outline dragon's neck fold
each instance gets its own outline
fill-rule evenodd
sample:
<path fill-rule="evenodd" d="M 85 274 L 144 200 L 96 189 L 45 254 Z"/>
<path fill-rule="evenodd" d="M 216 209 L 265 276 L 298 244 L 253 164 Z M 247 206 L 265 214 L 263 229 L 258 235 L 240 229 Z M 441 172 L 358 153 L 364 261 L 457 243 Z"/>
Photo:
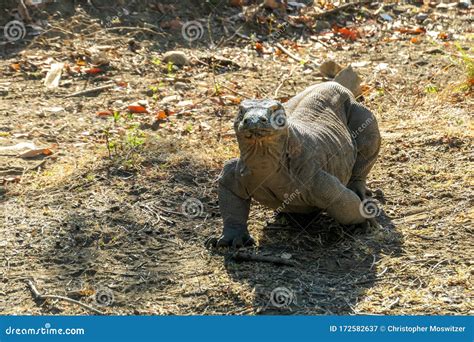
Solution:
<path fill-rule="evenodd" d="M 253 172 L 251 173 L 262 172 L 267 173 L 277 171 L 280 167 L 287 149 L 288 137 L 288 133 L 284 134 L 280 134 L 277 136 L 263 137 L 252 139 L 239 140 L 240 154 L 241 152 L 240 159 L 248 170 L 243 170 L 244 173 Z"/>

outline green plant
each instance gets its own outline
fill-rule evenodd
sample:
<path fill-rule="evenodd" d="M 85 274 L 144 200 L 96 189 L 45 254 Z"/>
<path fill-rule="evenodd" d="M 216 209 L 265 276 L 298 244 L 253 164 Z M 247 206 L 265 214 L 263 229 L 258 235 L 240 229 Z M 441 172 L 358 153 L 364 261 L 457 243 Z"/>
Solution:
<path fill-rule="evenodd" d="M 170 60 L 167 65 L 167 70 L 168 76 L 171 76 L 169 77 L 173 76 L 174 66 L 172 62 Z"/>
<path fill-rule="evenodd" d="M 474 59 L 467 53 L 464 50 L 458 42 L 457 42 L 453 45 L 455 45 L 460 54 L 460 58 L 466 70 L 466 72 L 468 79 L 474 79 Z M 472 47 L 469 51 L 470 51 L 474 50 L 473 49 Z"/>
<path fill-rule="evenodd" d="M 130 131 L 128 131 L 125 137 L 125 142 L 128 148 L 134 149 L 139 147 L 145 143 L 145 133 L 137 127 L 133 127 Z"/>
<path fill-rule="evenodd" d="M 430 84 L 425 87 L 425 92 L 428 93 L 437 93 L 439 90 L 439 88 L 435 85 Z"/>
<path fill-rule="evenodd" d="M 120 119 L 121 116 L 120 113 L 121 112 L 115 111 L 114 110 L 113 117 L 112 116 L 114 125 L 117 125 Z"/>

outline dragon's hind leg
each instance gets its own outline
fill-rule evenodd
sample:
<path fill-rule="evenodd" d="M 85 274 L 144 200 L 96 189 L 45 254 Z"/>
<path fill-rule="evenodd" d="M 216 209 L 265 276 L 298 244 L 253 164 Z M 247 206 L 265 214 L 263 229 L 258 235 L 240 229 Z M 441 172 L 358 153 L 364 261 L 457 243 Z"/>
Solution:
<path fill-rule="evenodd" d="M 347 187 L 356 193 L 362 201 L 372 194 L 366 185 L 367 176 L 375 163 L 380 149 L 381 139 L 376 119 L 373 113 L 365 107 L 357 102 L 352 102 L 350 109 L 350 113 L 348 122 L 348 126 L 356 143 L 357 149 L 357 154 L 356 161 L 353 167 L 351 178 Z"/>

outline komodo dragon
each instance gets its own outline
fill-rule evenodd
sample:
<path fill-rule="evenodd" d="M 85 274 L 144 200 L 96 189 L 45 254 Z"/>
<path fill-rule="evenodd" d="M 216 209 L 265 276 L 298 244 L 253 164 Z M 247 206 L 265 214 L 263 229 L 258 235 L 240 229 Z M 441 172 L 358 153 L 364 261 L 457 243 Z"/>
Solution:
<path fill-rule="evenodd" d="M 310 213 L 323 209 L 341 224 L 366 224 L 369 217 L 361 209 L 370 193 L 366 186 L 366 178 L 377 158 L 381 141 L 377 122 L 373 114 L 365 107 L 356 101 L 349 90 L 335 82 L 325 82 L 307 88 L 284 104 L 272 99 L 244 100 L 241 104 L 234 126 L 240 150 L 240 158 L 231 160 L 226 163 L 219 178 L 219 205 L 224 224 L 223 236 L 209 238 L 206 245 L 240 247 L 254 242 L 247 229 L 251 198 L 271 208 L 290 213 Z"/>

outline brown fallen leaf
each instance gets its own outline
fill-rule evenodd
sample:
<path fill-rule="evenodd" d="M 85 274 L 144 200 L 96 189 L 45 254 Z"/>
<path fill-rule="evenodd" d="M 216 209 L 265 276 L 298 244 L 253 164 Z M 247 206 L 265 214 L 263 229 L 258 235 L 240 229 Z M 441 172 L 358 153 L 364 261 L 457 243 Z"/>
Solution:
<path fill-rule="evenodd" d="M 12 69 L 16 71 L 20 71 L 20 64 L 18 63 L 14 63 L 10 65 L 11 69 Z"/>
<path fill-rule="evenodd" d="M 128 108 L 129 111 L 133 113 L 148 113 L 148 111 L 144 106 L 138 105 L 129 105 Z"/>
<path fill-rule="evenodd" d="M 96 113 L 97 116 L 102 117 L 112 116 L 113 114 L 114 113 L 110 110 L 103 110 L 105 111 L 100 111 Z"/>
<path fill-rule="evenodd" d="M 163 29 L 172 29 L 174 30 L 179 29 L 181 28 L 183 24 L 182 23 L 179 19 L 174 19 L 172 20 L 167 21 L 163 21 L 160 23 L 160 27 Z"/>
<path fill-rule="evenodd" d="M 46 156 L 53 154 L 53 153 L 50 149 L 46 148 L 41 148 L 39 149 L 35 149 L 27 151 L 19 155 L 18 156 L 18 157 L 26 159 L 29 158 L 33 158 L 41 155 Z"/>
<path fill-rule="evenodd" d="M 90 68 L 84 70 L 85 73 L 93 75 L 96 74 L 103 72 L 104 71 L 100 68 L 94 67 Z"/>
<path fill-rule="evenodd" d="M 263 46 L 260 42 L 256 42 L 255 45 L 255 50 L 258 52 L 262 53 L 263 51 Z"/>
<path fill-rule="evenodd" d="M 155 117 L 158 120 L 163 120 L 167 118 L 168 116 L 164 110 L 159 110 L 161 111 L 158 111 Z"/>

